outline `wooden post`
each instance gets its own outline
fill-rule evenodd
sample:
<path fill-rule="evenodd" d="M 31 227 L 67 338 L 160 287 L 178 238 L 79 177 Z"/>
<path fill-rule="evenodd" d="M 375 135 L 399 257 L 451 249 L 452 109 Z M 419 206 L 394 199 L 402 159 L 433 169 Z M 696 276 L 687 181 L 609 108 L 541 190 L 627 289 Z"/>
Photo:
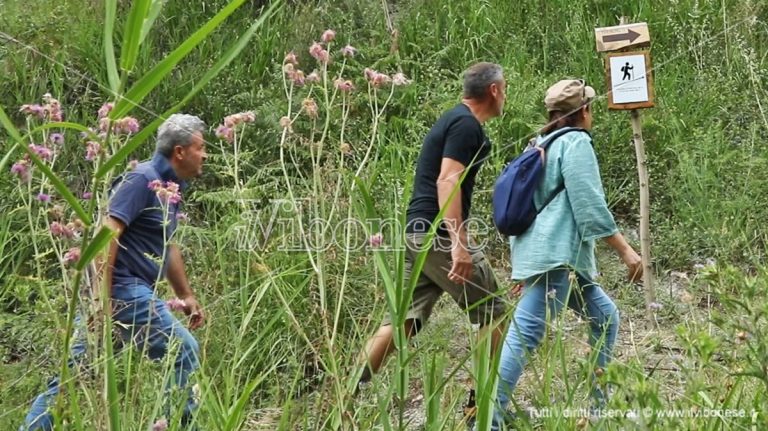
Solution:
<path fill-rule="evenodd" d="M 646 309 L 650 322 L 654 321 L 653 311 L 649 305 L 655 302 L 654 275 L 651 263 L 650 219 L 649 178 L 647 166 L 647 161 L 642 133 L 640 114 L 640 110 L 634 109 L 630 111 L 633 134 L 633 139 L 636 152 L 639 179 L 640 197 L 640 230 L 641 254 L 643 265 L 643 283 L 645 294 Z"/>

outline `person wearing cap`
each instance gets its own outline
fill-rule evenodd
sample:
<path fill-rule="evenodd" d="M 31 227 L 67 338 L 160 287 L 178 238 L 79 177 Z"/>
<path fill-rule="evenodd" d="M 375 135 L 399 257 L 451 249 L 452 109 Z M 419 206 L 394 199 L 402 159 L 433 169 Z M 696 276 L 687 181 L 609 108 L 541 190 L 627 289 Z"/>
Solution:
<path fill-rule="evenodd" d="M 187 399 L 180 415 L 171 411 L 170 398 L 165 408 L 166 422 L 173 424 L 171 419 L 180 416 L 182 427 L 191 425 L 192 415 L 197 406 L 189 380 L 192 374 L 199 366 L 199 345 L 193 335 L 172 313 L 156 291 L 157 281 L 166 278 L 180 302 L 180 306 L 189 317 L 189 328 L 193 330 L 204 326 L 205 314 L 188 282 L 180 250 L 173 240 L 180 208 L 181 193 L 186 189 L 186 181 L 202 174 L 203 164 L 207 157 L 203 135 L 207 126 L 199 117 L 185 114 L 173 114 L 159 127 L 155 153 L 151 160 L 141 163 L 115 180 L 110 193 L 107 212 L 104 224 L 116 234 L 108 246 L 105 273 L 106 282 L 109 287 L 113 321 L 122 341 L 133 345 L 152 360 L 159 360 L 169 353 L 175 354 L 174 371 L 168 385 L 186 389 Z M 52 411 L 62 384 L 59 378 L 53 378 L 42 393 L 34 401 L 19 431 L 43 430 L 47 431 L 55 429 Z M 75 374 L 79 368 L 86 368 L 86 324 L 79 316 L 74 319 L 76 327 L 70 351 L 69 366 Z M 94 287 L 93 296 L 98 295 L 99 287 Z"/>
<path fill-rule="evenodd" d="M 538 347 L 548 325 L 567 305 L 589 323 L 590 333 L 589 341 L 595 355 L 596 369 L 603 369 L 610 360 L 619 325 L 619 313 L 615 304 L 596 281 L 595 240 L 602 239 L 617 252 L 627 267 L 632 281 L 642 277 L 641 259 L 622 236 L 607 205 L 590 133 L 593 119 L 591 105 L 596 92 L 582 80 L 569 79 L 557 82 L 547 90 L 544 103 L 549 115 L 548 122 L 534 142 L 538 146 L 553 132 L 569 127 L 573 130 L 554 140 L 545 153 L 545 171 L 534 196 L 537 207 L 551 198 L 550 202 L 538 215 L 531 227 L 523 234 L 510 238 L 513 279 L 524 281 L 522 296 L 516 308 L 503 345 L 499 368 L 498 396 L 493 429 L 498 429 L 506 416 L 509 401 L 529 355 Z M 605 403 L 605 396 L 593 380 L 592 395 L 597 409 Z"/>

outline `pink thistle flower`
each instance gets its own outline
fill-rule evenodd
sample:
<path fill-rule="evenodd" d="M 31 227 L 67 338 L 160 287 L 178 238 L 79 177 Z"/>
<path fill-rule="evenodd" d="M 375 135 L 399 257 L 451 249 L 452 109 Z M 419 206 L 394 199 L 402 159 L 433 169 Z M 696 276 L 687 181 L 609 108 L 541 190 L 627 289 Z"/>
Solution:
<path fill-rule="evenodd" d="M 56 221 L 53 221 L 50 226 L 50 232 L 53 236 L 72 239 L 75 234 L 74 230 L 74 226 L 66 225 Z"/>
<path fill-rule="evenodd" d="M 162 180 L 156 179 L 149 182 L 147 187 L 151 190 L 156 192 L 162 188 L 163 188 L 163 184 Z"/>
<path fill-rule="evenodd" d="M 298 62 L 296 54 L 292 51 L 289 51 L 285 56 L 283 63 L 286 64 L 298 65 Z"/>
<path fill-rule="evenodd" d="M 347 45 L 339 51 L 344 57 L 354 57 L 358 50 L 350 45 Z"/>
<path fill-rule="evenodd" d="M 60 133 L 52 133 L 49 137 L 50 142 L 54 144 L 55 145 L 62 145 L 64 142 L 64 136 Z"/>
<path fill-rule="evenodd" d="M 98 142 L 92 141 L 88 141 L 86 144 L 86 152 L 85 161 L 94 161 L 98 157 L 101 152 L 101 146 Z"/>
<path fill-rule="evenodd" d="M 85 200 L 90 200 L 93 196 L 94 195 L 90 192 L 86 191 L 87 192 L 82 193 L 81 197 Z"/>
<path fill-rule="evenodd" d="M 228 142 L 232 143 L 234 139 L 234 129 L 230 127 L 226 127 L 225 125 L 220 125 L 215 132 L 215 136 Z"/>
<path fill-rule="evenodd" d="M 354 84 L 349 80 L 344 80 L 340 78 L 337 78 L 334 82 L 335 87 L 339 90 L 343 92 L 348 92 L 354 90 Z"/>
<path fill-rule="evenodd" d="M 135 118 L 131 117 L 125 117 L 115 121 L 113 127 L 113 131 L 117 134 L 134 134 L 138 132 L 140 128 L 139 122 Z"/>
<path fill-rule="evenodd" d="M 329 54 L 327 50 L 323 49 L 319 43 L 315 42 L 309 49 L 309 54 L 319 62 L 326 65 L 329 61 Z"/>
<path fill-rule="evenodd" d="M 51 150 L 43 145 L 29 144 L 28 148 L 36 154 L 40 158 L 43 160 L 50 160 L 53 154 Z"/>
<path fill-rule="evenodd" d="M 139 161 L 135 159 L 128 161 L 127 169 L 130 171 L 132 171 L 136 169 L 138 165 Z"/>
<path fill-rule="evenodd" d="M 60 103 L 57 99 L 53 98 L 50 93 L 46 93 L 43 97 L 43 100 L 45 104 L 44 108 L 46 109 L 48 117 L 51 121 L 56 121 L 54 122 L 62 121 L 63 117 L 61 108 Z"/>
<path fill-rule="evenodd" d="M 70 264 L 75 263 L 80 260 L 81 254 L 80 248 L 76 247 L 72 247 L 65 253 L 62 260 L 64 264 Z"/>
<path fill-rule="evenodd" d="M 287 63 L 283 65 L 283 69 L 282 67 L 284 73 L 290 76 L 293 72 L 294 74 L 295 69 L 294 65 L 291 63 Z"/>
<path fill-rule="evenodd" d="M 104 117 L 99 120 L 99 131 L 103 133 L 105 133 L 108 131 L 110 122 L 111 121 L 108 117 Z"/>
<path fill-rule="evenodd" d="M 247 123 L 251 123 L 255 121 L 255 113 L 251 111 L 242 112 L 230 115 L 224 118 L 224 126 L 229 128 L 233 128 L 241 124 Z"/>
<path fill-rule="evenodd" d="M 302 103 L 302 106 L 305 112 L 310 118 L 315 119 L 318 117 L 318 106 L 314 99 L 310 98 L 305 98 Z"/>
<path fill-rule="evenodd" d="M 160 180 L 153 180 L 148 183 L 148 188 L 156 193 L 158 200 L 163 204 L 177 204 L 182 200 L 179 190 L 179 185 L 171 180 L 164 183 Z"/>
<path fill-rule="evenodd" d="M 50 195 L 43 193 L 38 193 L 38 195 L 36 197 L 37 200 L 44 203 L 50 202 L 51 198 Z"/>
<path fill-rule="evenodd" d="M 284 116 L 280 118 L 279 123 L 281 127 L 285 129 L 289 129 L 291 127 L 291 123 L 292 123 L 290 118 L 286 116 Z"/>
<path fill-rule="evenodd" d="M 46 110 L 43 106 L 36 104 L 26 104 L 21 106 L 19 111 L 27 116 L 36 117 L 40 119 L 45 119 L 46 115 Z"/>
<path fill-rule="evenodd" d="M 369 245 L 373 248 L 378 248 L 382 245 L 383 241 L 383 237 L 382 233 L 378 233 L 371 235 L 369 239 Z"/>
<path fill-rule="evenodd" d="M 304 85 L 305 83 L 305 77 L 303 71 L 299 70 L 297 70 L 292 74 L 291 79 L 292 79 L 295 86 L 300 87 Z"/>
<path fill-rule="evenodd" d="M 364 76 L 366 80 L 371 81 L 375 78 L 374 77 L 379 73 L 374 70 L 370 68 L 365 68 L 364 71 Z"/>
<path fill-rule="evenodd" d="M 166 301 L 166 303 L 167 307 L 173 311 L 182 312 L 183 312 L 186 306 L 187 306 L 186 302 L 182 299 L 175 297 Z"/>
<path fill-rule="evenodd" d="M 25 158 L 14 163 L 11 168 L 11 173 L 18 176 L 22 181 L 27 182 L 31 179 L 31 175 L 29 163 Z"/>
<path fill-rule="evenodd" d="M 319 74 L 316 70 L 312 72 L 306 77 L 306 82 L 311 83 L 319 83 L 321 79 Z"/>
<path fill-rule="evenodd" d="M 153 424 L 152 429 L 152 431 L 166 431 L 168 428 L 168 423 L 166 419 L 162 418 L 163 419 L 159 419 Z"/>
<path fill-rule="evenodd" d="M 108 103 L 103 104 L 101 108 L 98 111 L 98 118 L 101 119 L 106 118 L 114 107 L 114 103 L 110 102 L 106 102 Z"/>
<path fill-rule="evenodd" d="M 177 221 L 182 222 L 187 222 L 189 221 L 189 217 L 187 213 L 183 212 L 177 212 L 175 217 Z"/>
<path fill-rule="evenodd" d="M 663 307 L 662 303 L 652 302 L 647 307 L 653 311 L 660 311 Z"/>
<path fill-rule="evenodd" d="M 335 31 L 328 29 L 329 30 L 325 30 L 321 37 L 322 42 L 326 43 L 326 44 L 334 40 L 336 35 Z"/>
<path fill-rule="evenodd" d="M 391 81 L 390 77 L 388 75 L 381 73 L 376 73 L 376 74 L 371 81 L 371 85 L 372 85 L 377 88 L 379 88 L 383 86 L 388 85 Z"/>
<path fill-rule="evenodd" d="M 393 85 L 398 86 L 402 86 L 410 84 L 412 81 L 407 79 L 403 73 L 396 73 L 391 78 Z"/>

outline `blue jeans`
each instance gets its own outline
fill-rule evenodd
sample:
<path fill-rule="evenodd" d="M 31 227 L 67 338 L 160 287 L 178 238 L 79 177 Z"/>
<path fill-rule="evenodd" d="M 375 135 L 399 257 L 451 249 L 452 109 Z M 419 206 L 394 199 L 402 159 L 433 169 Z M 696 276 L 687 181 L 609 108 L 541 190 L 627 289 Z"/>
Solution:
<path fill-rule="evenodd" d="M 545 332 L 546 325 L 554 319 L 566 305 L 588 321 L 590 328 L 590 346 L 598 351 L 596 365 L 603 369 L 609 361 L 619 328 L 619 313 L 617 307 L 598 284 L 580 274 L 576 275 L 577 286 L 571 287 L 568 269 L 558 268 L 525 280 L 522 297 L 515 310 L 513 322 L 510 326 L 502 350 L 499 368 L 498 396 L 492 430 L 498 430 L 501 424 L 512 394 L 527 361 L 527 356 L 538 347 Z M 600 407 L 605 401 L 605 397 L 593 380 L 592 396 Z"/>
<path fill-rule="evenodd" d="M 189 376 L 198 366 L 199 345 L 192 335 L 170 312 L 164 301 L 157 298 L 154 291 L 147 285 L 133 283 L 124 285 L 114 285 L 112 297 L 113 321 L 117 323 L 123 341 L 132 343 L 152 360 L 161 360 L 167 353 L 172 336 L 178 338 L 181 344 L 175 361 L 174 382 L 169 382 L 168 389 L 174 384 L 188 390 L 189 396 L 183 412 L 183 423 L 189 422 L 196 407 L 191 388 L 188 387 Z M 54 377 L 49 383 L 46 390 L 35 399 L 20 431 L 43 430 L 48 431 L 53 429 L 53 418 L 50 410 L 60 389 L 60 380 Z M 69 367 L 76 373 L 76 368 L 84 365 L 87 341 L 85 336 L 86 326 L 79 316 L 75 318 L 76 327 L 70 352 Z M 170 407 L 166 404 L 166 414 L 170 416 Z"/>

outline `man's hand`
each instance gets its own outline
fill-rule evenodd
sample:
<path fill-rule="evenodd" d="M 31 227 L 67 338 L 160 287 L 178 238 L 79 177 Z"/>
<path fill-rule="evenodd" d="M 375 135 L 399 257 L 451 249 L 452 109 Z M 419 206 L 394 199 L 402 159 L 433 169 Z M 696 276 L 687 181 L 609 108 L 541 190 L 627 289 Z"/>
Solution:
<path fill-rule="evenodd" d="M 452 266 L 448 276 L 449 279 L 455 283 L 460 284 L 464 283 L 472 276 L 473 266 L 472 258 L 465 246 L 458 244 L 453 247 L 451 254 L 452 262 Z"/>
<path fill-rule="evenodd" d="M 185 304 L 184 309 L 185 314 L 190 317 L 189 324 L 189 328 L 193 330 L 197 329 L 203 326 L 205 321 L 205 314 L 201 306 L 198 302 L 194 296 L 190 296 L 183 299 Z"/>

